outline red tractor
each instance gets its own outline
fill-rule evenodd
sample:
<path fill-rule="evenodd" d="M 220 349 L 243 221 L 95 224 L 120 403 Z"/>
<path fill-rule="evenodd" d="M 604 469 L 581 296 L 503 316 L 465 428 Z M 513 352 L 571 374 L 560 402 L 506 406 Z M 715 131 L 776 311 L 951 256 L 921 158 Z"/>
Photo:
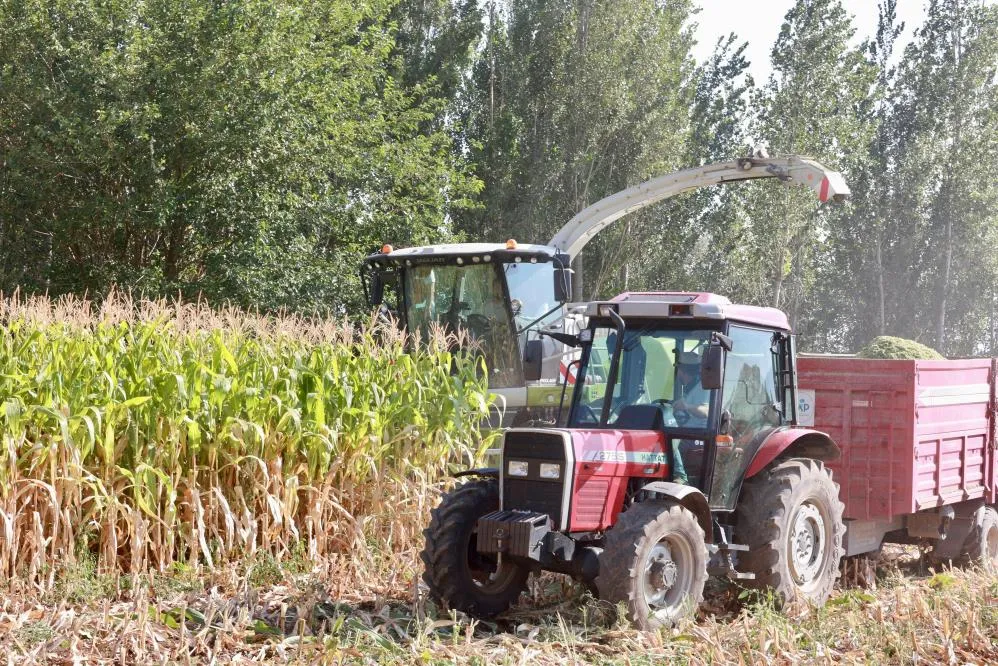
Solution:
<path fill-rule="evenodd" d="M 452 607 L 483 618 L 505 611 L 520 596 L 532 569 L 568 573 L 592 586 L 602 600 L 625 604 L 632 621 L 644 628 L 668 624 L 689 613 L 701 599 L 712 551 L 717 572 L 771 587 L 781 599 L 801 597 L 820 604 L 829 596 L 842 555 L 843 521 L 837 487 L 822 461 L 838 457 L 839 449 L 825 434 L 794 426 L 795 372 L 793 341 L 786 315 L 774 309 L 733 305 L 725 298 L 707 294 L 625 294 L 609 302 L 589 304 L 590 326 L 571 342 L 583 348 L 566 429 L 515 428 L 505 432 L 499 469 L 476 471 L 481 477 L 450 492 L 435 511 L 426 535 L 424 579 L 432 595 Z M 780 440 L 771 465 L 747 479 L 746 471 L 767 440 Z"/>
<path fill-rule="evenodd" d="M 500 614 L 520 597 L 530 571 L 545 570 L 573 575 L 610 604 L 624 604 L 631 620 L 642 629 L 668 625 L 693 611 L 701 600 L 708 571 L 771 590 L 780 602 L 800 600 L 820 605 L 830 596 L 842 556 L 877 550 L 884 541 L 933 543 L 937 559 L 972 557 L 998 563 L 998 514 L 996 510 L 996 361 L 873 361 L 825 357 L 801 358 L 805 382 L 798 391 L 798 358 L 786 315 L 776 309 L 739 305 L 710 293 L 625 294 L 588 306 L 589 327 L 576 336 L 552 334 L 582 350 L 566 428 L 514 428 L 505 432 L 500 467 L 465 472 L 477 477 L 445 495 L 425 532 L 424 579 L 434 599 L 479 618 Z M 844 481 L 843 500 L 826 461 Z"/>

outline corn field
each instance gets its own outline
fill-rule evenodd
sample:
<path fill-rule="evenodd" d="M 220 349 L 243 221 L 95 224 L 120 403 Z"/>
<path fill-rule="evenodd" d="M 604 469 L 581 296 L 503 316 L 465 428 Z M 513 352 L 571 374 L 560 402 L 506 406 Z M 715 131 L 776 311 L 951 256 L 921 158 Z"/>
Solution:
<path fill-rule="evenodd" d="M 56 564 L 72 563 L 81 554 L 96 560 L 101 570 L 123 572 L 163 570 L 172 563 L 209 567 L 264 551 L 277 556 L 305 549 L 310 557 L 370 555 L 365 545 L 376 538 L 386 552 L 417 538 L 423 515 L 437 497 L 425 488 L 455 464 L 473 464 L 489 443 L 478 429 L 490 406 L 484 378 L 473 357 L 451 354 L 444 336 L 405 354 L 405 340 L 391 326 L 354 326 L 341 320 L 259 315 L 235 309 L 214 310 L 200 304 L 133 300 L 119 294 L 98 305 L 81 299 L 22 298 L 16 295 L 0 298 L 0 576 L 43 581 Z"/>

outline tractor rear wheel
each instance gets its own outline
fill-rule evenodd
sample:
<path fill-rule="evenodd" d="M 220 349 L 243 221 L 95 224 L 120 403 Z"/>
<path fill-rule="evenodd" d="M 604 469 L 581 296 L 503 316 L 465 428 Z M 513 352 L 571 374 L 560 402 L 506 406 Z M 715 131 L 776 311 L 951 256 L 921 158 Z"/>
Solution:
<path fill-rule="evenodd" d="M 430 524 L 424 531 L 425 545 L 420 557 L 424 564 L 423 580 L 428 587 L 431 597 L 449 607 L 479 618 L 492 617 L 508 609 L 519 597 L 526 588 L 529 569 L 501 556 L 479 553 L 477 549 L 477 522 L 480 517 L 501 508 L 498 483 L 495 479 L 479 479 L 459 486 L 444 496 L 439 506 L 432 511 Z"/>
<path fill-rule="evenodd" d="M 844 554 L 843 539 L 845 528 L 843 521 L 843 504 L 839 499 L 839 488 L 821 462 L 809 459 L 789 459 L 745 481 L 735 515 L 735 541 L 748 546 L 750 550 L 739 555 L 739 570 L 756 575 L 747 584 L 760 589 L 771 588 L 779 605 L 802 601 L 820 606 L 826 601 L 840 572 L 839 565 Z"/>
<path fill-rule="evenodd" d="M 604 549 L 599 558 L 599 574 L 596 580 L 600 600 L 615 604 L 624 603 L 629 619 L 640 629 L 649 630 L 672 625 L 695 611 L 702 598 L 707 575 L 708 555 L 703 531 L 693 513 L 678 504 L 656 500 L 635 503 L 620 515 L 617 523 L 606 533 Z"/>

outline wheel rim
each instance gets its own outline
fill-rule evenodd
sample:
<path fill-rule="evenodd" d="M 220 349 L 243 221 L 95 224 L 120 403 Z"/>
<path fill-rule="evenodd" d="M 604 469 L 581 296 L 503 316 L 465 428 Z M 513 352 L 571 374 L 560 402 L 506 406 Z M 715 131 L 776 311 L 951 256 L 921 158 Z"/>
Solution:
<path fill-rule="evenodd" d="M 692 569 L 693 553 L 691 547 L 683 539 L 670 535 L 662 539 L 651 548 L 646 559 L 642 580 L 642 586 L 644 597 L 652 616 L 664 618 L 671 616 L 679 606 L 686 601 L 692 581 Z"/>
<path fill-rule="evenodd" d="M 998 524 L 991 524 L 985 536 L 985 548 L 984 552 L 985 558 L 985 565 L 993 569 L 998 563 Z"/>
<path fill-rule="evenodd" d="M 810 501 L 805 501 L 798 509 L 795 515 L 789 537 L 788 550 L 790 554 L 789 560 L 792 577 L 798 586 L 807 587 L 819 579 L 827 557 L 826 519 L 819 507 Z"/>
<path fill-rule="evenodd" d="M 509 585 L 510 581 L 516 574 L 516 567 L 512 562 L 504 561 L 501 552 L 494 557 L 479 553 L 477 549 L 477 528 L 473 528 L 469 536 L 467 564 L 468 574 L 471 580 L 479 590 L 487 594 L 493 594 L 501 592 Z"/>

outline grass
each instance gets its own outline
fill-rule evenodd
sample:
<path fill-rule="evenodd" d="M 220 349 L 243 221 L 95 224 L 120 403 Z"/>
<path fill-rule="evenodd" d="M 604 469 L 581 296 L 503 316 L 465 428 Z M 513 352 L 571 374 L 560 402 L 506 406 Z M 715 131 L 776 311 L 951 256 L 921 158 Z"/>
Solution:
<path fill-rule="evenodd" d="M 550 574 L 533 580 L 524 603 L 492 622 L 441 612 L 407 584 L 392 584 L 388 571 L 366 578 L 344 580 L 345 563 L 336 558 L 316 562 L 306 571 L 293 562 L 274 564 L 273 577 L 246 575 L 257 562 L 235 563 L 197 576 L 198 584 L 192 586 L 190 572 L 182 569 L 146 575 L 105 598 L 48 599 L 43 603 L 28 587 L 15 585 L 0 609 L 0 651 L 19 661 L 97 658 L 130 663 L 200 663 L 214 659 L 221 663 L 430 664 L 586 664 L 923 663 L 994 663 L 998 658 L 998 577 L 978 569 L 931 571 L 919 560 L 917 549 L 897 548 L 878 566 L 874 589 L 841 587 L 825 607 L 788 615 L 774 609 L 769 599 L 714 580 L 698 618 L 673 629 L 646 633 L 635 631 L 575 585 Z M 416 572 L 413 552 L 396 561 L 410 576 Z M 60 572 L 75 580 L 93 574 Z"/>

